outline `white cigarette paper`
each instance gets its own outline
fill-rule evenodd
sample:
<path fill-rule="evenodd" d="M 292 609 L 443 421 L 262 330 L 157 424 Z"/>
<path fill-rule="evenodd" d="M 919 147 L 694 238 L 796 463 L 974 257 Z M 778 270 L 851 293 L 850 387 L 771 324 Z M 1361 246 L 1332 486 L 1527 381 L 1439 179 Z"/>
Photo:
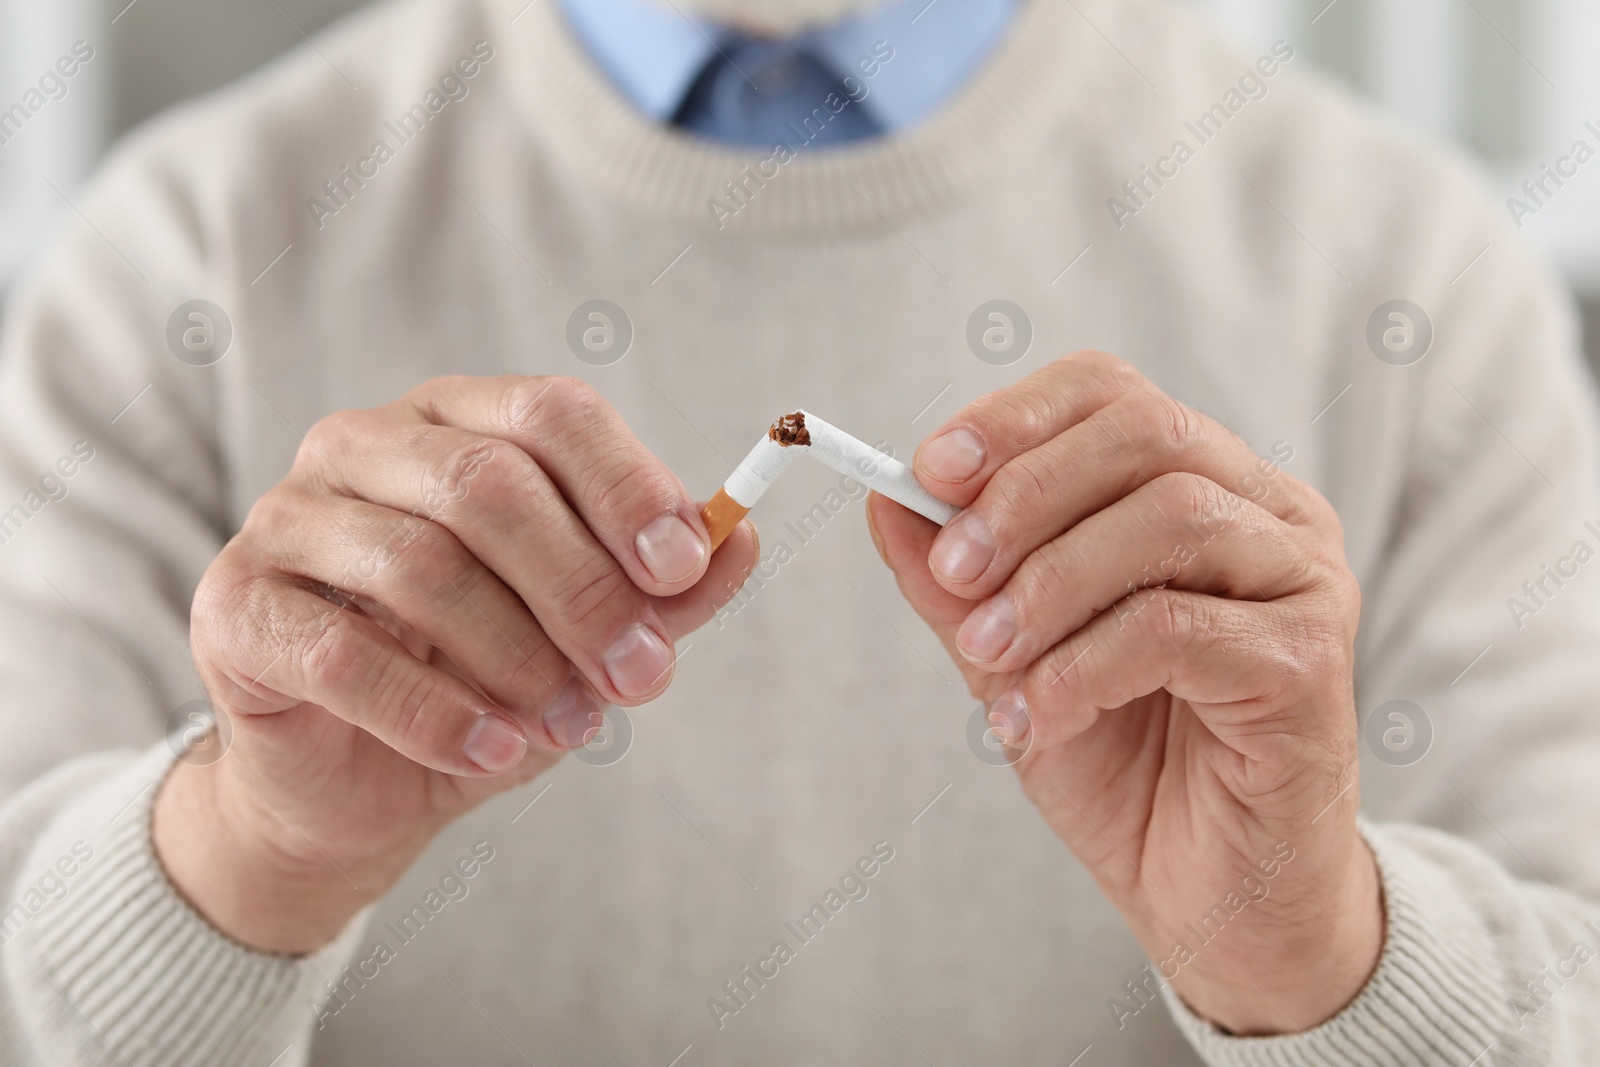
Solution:
<path fill-rule="evenodd" d="M 779 421 L 780 425 L 793 418 L 793 426 L 809 436 L 809 443 L 783 443 L 765 434 L 725 483 L 722 490 L 740 507 L 748 511 L 798 456 L 803 454 L 943 526 L 959 512 L 957 508 L 934 497 L 917 480 L 910 467 L 855 438 L 813 414 L 802 410 Z"/>

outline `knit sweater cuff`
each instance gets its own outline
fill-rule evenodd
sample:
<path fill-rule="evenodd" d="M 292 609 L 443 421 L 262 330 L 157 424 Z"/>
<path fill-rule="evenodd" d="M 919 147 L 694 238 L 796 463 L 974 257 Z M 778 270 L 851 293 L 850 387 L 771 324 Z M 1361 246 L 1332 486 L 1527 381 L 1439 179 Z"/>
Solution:
<path fill-rule="evenodd" d="M 111 776 L 90 786 L 58 814 L 33 850 L 17 892 L 41 885 L 43 906 L 14 932 L 7 953 L 12 982 L 32 1001 L 25 1008 L 42 1063 L 116 1062 L 141 1067 L 256 1062 L 282 1067 L 303 1061 L 323 986 L 349 961 L 365 923 L 366 911 L 356 917 L 335 941 L 310 955 L 292 956 L 264 953 L 235 942 L 212 927 L 173 887 L 153 851 L 150 826 L 154 798 L 174 758 L 163 743 Z"/>
<path fill-rule="evenodd" d="M 1386 940 L 1376 971 L 1352 1003 L 1330 1021 L 1296 1035 L 1253 1038 L 1232 1036 L 1194 1014 L 1168 985 L 1162 989 L 1169 1008 L 1186 1038 L 1210 1067 L 1400 1067 L 1477 1063 L 1494 1041 L 1495 1028 L 1491 1022 L 1505 1015 L 1505 991 L 1496 980 L 1503 970 L 1479 916 L 1471 912 L 1446 873 L 1379 826 L 1363 822 L 1360 829 L 1375 854 L 1382 879 L 1387 920 Z"/>

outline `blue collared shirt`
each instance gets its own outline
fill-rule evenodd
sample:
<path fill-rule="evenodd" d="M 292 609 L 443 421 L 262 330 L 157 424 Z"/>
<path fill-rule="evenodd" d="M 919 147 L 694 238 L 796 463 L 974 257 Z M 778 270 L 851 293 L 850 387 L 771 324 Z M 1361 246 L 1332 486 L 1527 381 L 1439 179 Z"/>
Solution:
<path fill-rule="evenodd" d="M 861 58 L 872 55 L 875 43 L 886 40 L 895 48 L 895 60 L 876 69 L 869 97 L 861 102 L 881 131 L 902 131 L 922 121 L 959 90 L 1004 37 L 1022 0 L 892 0 L 828 26 L 808 30 L 794 42 L 821 58 L 841 77 L 853 74 Z M 719 24 L 644 0 L 559 0 L 570 27 L 612 84 L 644 116 L 663 124 L 672 120 L 698 74 L 736 34 Z"/>

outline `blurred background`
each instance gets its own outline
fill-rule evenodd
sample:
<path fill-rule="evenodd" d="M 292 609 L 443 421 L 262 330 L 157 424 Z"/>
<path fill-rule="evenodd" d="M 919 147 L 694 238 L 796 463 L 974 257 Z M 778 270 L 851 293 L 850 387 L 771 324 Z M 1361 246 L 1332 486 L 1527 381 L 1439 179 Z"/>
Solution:
<path fill-rule="evenodd" d="M 1420 137 L 1446 140 L 1478 158 L 1503 199 L 1583 139 L 1598 149 L 1600 123 L 1600 0 L 1175 0 L 1192 4 L 1252 52 L 1284 37 L 1314 63 L 1393 113 Z M 66 92 L 15 132 L 0 123 L 0 298 L 52 219 L 71 208 L 70 193 L 119 134 L 175 101 L 231 81 L 361 3 L 351 0 L 0 0 L 0 112 L 13 106 L 77 40 L 89 42 L 95 54 L 66 84 Z M 1581 170 L 1523 231 L 1564 272 L 1585 308 L 1589 357 L 1600 368 L 1600 159 Z"/>

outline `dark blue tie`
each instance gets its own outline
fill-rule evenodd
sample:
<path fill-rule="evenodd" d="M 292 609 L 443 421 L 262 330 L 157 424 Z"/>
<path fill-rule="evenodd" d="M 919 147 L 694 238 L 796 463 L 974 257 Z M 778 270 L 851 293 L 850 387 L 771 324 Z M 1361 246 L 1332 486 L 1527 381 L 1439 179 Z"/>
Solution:
<path fill-rule="evenodd" d="M 769 148 L 782 141 L 797 150 L 806 145 L 835 146 L 875 136 L 881 131 L 862 103 L 853 101 L 840 78 L 801 45 L 737 38 L 726 40 L 693 82 L 673 120 L 678 127 L 727 143 Z"/>

